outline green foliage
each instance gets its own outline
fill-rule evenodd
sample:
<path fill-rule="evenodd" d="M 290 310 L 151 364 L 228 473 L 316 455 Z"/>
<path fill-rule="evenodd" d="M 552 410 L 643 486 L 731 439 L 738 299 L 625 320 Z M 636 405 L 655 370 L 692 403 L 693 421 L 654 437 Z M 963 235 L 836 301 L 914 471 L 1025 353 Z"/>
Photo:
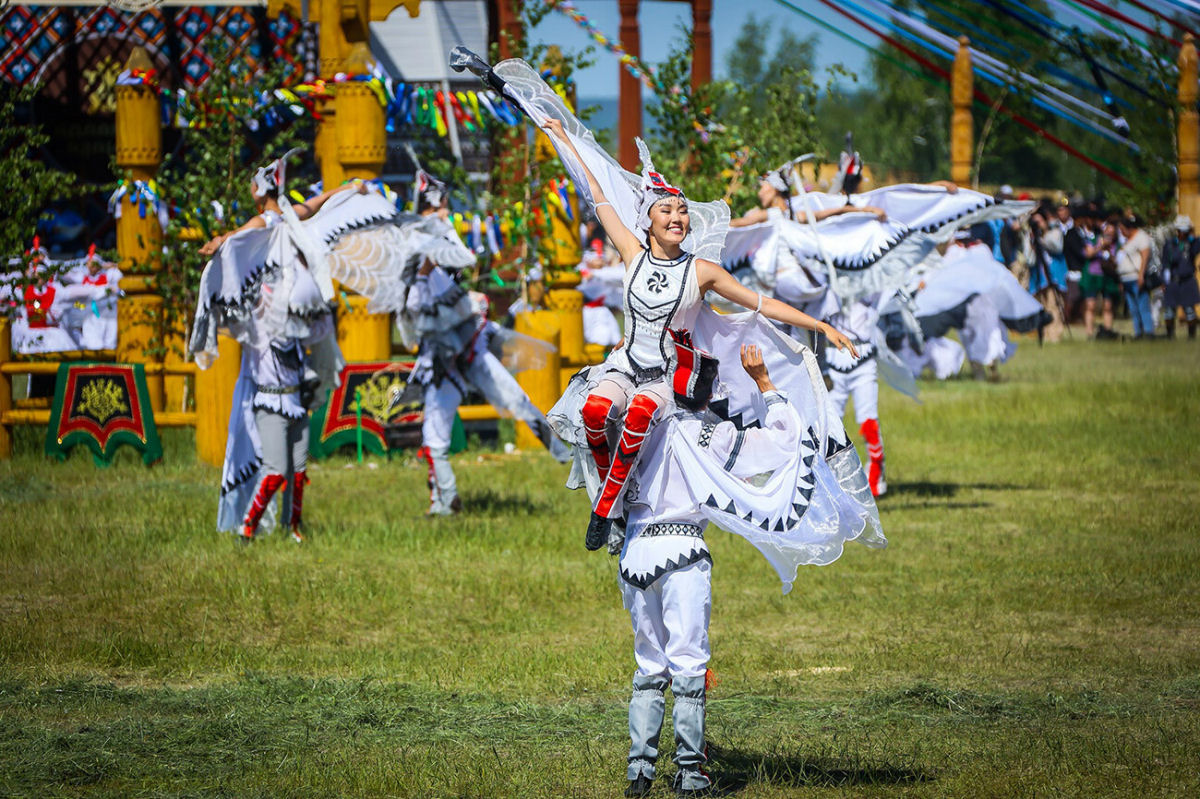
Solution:
<path fill-rule="evenodd" d="M 139 269 L 157 275 L 157 292 L 163 296 L 167 330 L 186 328 L 195 305 L 195 291 L 208 257 L 198 254 L 199 246 L 216 234 L 237 228 L 256 213 L 250 187 L 254 169 L 304 141 L 310 121 L 306 116 L 286 126 L 267 130 L 254 122 L 250 113 L 260 94 L 286 84 L 286 65 L 281 64 L 267 71 L 255 71 L 245 53 L 231 49 L 217 37 L 208 45 L 214 64 L 209 80 L 188 94 L 186 106 L 180 109 L 191 125 L 180 130 L 181 142 L 164 162 L 158 178 L 161 199 L 175 212 L 165 233 L 161 263 L 138 264 Z M 311 157 L 293 159 L 289 166 L 289 186 L 303 188 L 314 176 L 314 162 Z M 220 220 L 213 202 L 220 203 L 224 218 Z"/>
<path fill-rule="evenodd" d="M 22 118 L 37 93 L 37 86 L 17 87 L 5 84 L 0 86 L 0 173 L 5 177 L 4 191 L 0 191 L 0 258 L 7 259 L 23 253 L 29 248 L 39 222 L 52 202 L 82 195 L 89 187 L 78 182 L 72 175 L 48 167 L 38 156 L 38 150 L 50 140 L 39 124 Z"/>
<path fill-rule="evenodd" d="M 747 20 L 728 63 L 730 78 L 691 88 L 692 39 L 686 29 L 684 40 L 656 70 L 660 81 L 668 90 L 659 93 L 647 110 L 654 123 L 648 141 L 657 169 L 684 189 L 689 196 L 706 201 L 728 195 L 734 211 L 756 205 L 756 177 L 796 157 L 818 149 L 816 111 L 820 89 L 809 68 L 814 39 L 799 39 L 784 30 L 773 56 L 768 60 L 759 43 L 765 39 L 766 25 L 752 17 Z"/>

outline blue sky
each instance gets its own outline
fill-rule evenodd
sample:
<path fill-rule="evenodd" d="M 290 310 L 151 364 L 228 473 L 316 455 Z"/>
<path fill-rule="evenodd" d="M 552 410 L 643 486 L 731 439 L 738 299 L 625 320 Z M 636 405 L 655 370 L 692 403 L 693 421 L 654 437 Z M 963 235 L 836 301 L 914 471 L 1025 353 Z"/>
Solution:
<path fill-rule="evenodd" d="M 861 83 L 867 76 L 867 53 L 772 0 L 715 0 L 712 18 L 715 75 L 723 77 L 725 61 L 746 16 L 752 15 L 769 21 L 773 29 L 789 28 L 800 36 L 818 32 L 818 81 L 824 82 L 823 70 L 828 64 L 839 63 L 859 75 Z M 690 3 L 658 0 L 642 0 L 640 7 L 641 39 L 641 56 L 652 64 L 665 58 L 672 41 L 679 41 L 678 27 L 680 22 L 691 25 Z M 597 98 L 616 97 L 619 66 L 616 57 L 597 47 L 594 66 L 576 75 L 580 97 Z M 541 41 L 557 43 L 569 50 L 579 50 L 592 42 L 588 34 L 566 15 L 556 12 L 548 16 L 534 32 Z M 616 0 L 574 0 L 576 7 L 612 40 L 619 37 L 619 12 Z M 815 0 L 790 0 L 796 5 L 840 27 L 853 25 Z M 856 29 L 854 35 L 865 34 L 872 45 L 876 43 L 872 36 Z M 772 49 L 775 43 L 772 39 L 766 45 Z"/>

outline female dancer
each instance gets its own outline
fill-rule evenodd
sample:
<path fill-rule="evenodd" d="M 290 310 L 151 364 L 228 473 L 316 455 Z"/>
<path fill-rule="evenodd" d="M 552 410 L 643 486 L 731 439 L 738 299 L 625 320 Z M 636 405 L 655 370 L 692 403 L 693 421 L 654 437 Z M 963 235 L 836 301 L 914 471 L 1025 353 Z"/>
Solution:
<path fill-rule="evenodd" d="M 550 117 L 543 125 L 561 147 L 567 149 L 582 168 L 598 218 L 626 266 L 625 307 L 627 316 L 626 345 L 608 357 L 583 406 L 583 429 L 601 481 L 584 541 L 588 549 L 597 549 L 607 541 L 613 520 L 622 516 L 622 498 L 630 471 L 655 417 L 672 400 L 667 378 L 672 347 L 666 330 L 694 328 L 704 294 L 710 291 L 744 308 L 757 310 L 769 319 L 824 334 L 833 346 L 857 352 L 841 332 L 784 303 L 746 288 L 714 261 L 696 257 L 682 248 L 691 226 L 687 197 L 655 171 L 643 144 L 639 141 L 643 169 L 637 213 L 639 232 L 630 230 L 607 198 L 602 187 L 557 118 Z"/>
<path fill-rule="evenodd" d="M 790 164 L 769 172 L 760 179 L 757 193 L 760 205 L 730 223 L 730 228 L 743 228 L 755 225 L 765 225 L 771 232 L 750 260 L 751 272 L 740 279 L 751 289 L 769 294 L 818 318 L 824 318 L 835 309 L 830 303 L 827 277 L 820 268 L 815 270 L 800 260 L 790 242 L 794 232 L 791 228 L 807 223 L 810 217 L 806 211 L 792 208 L 789 178 Z M 886 221 L 886 213 L 881 209 L 870 206 L 858 207 L 846 204 L 836 207 L 815 209 L 811 218 L 818 222 L 828 218 L 856 212 L 873 215 L 880 221 Z"/>
<path fill-rule="evenodd" d="M 226 332 L 242 344 L 242 366 L 234 392 L 218 514 L 218 529 L 236 533 L 244 544 L 253 541 L 261 524 L 274 526 L 272 499 L 282 488 L 287 521 L 293 540 L 302 543 L 301 516 L 308 449 L 308 411 L 323 401 L 325 389 L 337 382 L 343 361 L 333 333 L 331 255 L 343 233 L 394 219 L 395 207 L 377 194 L 368 194 L 364 183 L 351 183 L 296 205 L 284 201 L 286 160 L 290 153 L 257 171 L 251 184 L 258 214 L 239 228 L 208 241 L 199 252 L 214 255 L 202 274 L 190 348 L 199 367 L 207 368 L 218 355 L 218 332 Z"/>

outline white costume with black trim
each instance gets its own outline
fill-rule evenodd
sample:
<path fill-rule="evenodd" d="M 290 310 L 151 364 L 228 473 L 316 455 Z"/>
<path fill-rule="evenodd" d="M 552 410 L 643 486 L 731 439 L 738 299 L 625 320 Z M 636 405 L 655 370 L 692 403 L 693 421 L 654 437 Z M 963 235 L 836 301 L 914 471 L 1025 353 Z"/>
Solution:
<path fill-rule="evenodd" d="M 545 356 L 546 345 L 508 330 L 486 319 L 485 312 L 442 266 L 434 266 L 428 275 L 417 276 L 404 313 L 420 337 L 419 353 L 409 381 L 424 387 L 423 452 L 430 467 L 431 515 L 454 513 L 458 509 L 456 479 L 448 458 L 454 418 L 461 401 L 473 386 L 498 410 L 525 422 L 558 460 L 567 461 L 566 447 L 555 437 L 543 414 L 538 410 L 493 349 L 510 363 L 514 370 L 539 367 L 538 359 Z"/>
<path fill-rule="evenodd" d="M 332 316 L 333 279 L 357 287 L 395 273 L 405 240 L 394 205 L 379 194 L 344 191 L 330 196 L 315 215 L 301 222 L 286 200 L 278 212 L 263 212 L 264 226 L 244 229 L 227 238 L 202 273 L 189 348 L 198 366 L 206 369 L 218 355 L 218 334 L 230 335 L 242 345 L 242 367 L 235 387 L 224 461 L 217 529 L 236 533 L 274 527 L 273 495 L 282 489 L 284 510 L 294 527 L 299 526 L 307 449 L 307 411 L 323 402 L 328 390 L 337 385 L 343 364 Z M 271 169 L 279 180 L 283 168 L 279 161 L 256 175 L 256 187 Z M 260 414 L 279 416 L 278 423 L 260 425 Z M 273 184 L 282 198 L 286 194 L 281 182 Z"/>

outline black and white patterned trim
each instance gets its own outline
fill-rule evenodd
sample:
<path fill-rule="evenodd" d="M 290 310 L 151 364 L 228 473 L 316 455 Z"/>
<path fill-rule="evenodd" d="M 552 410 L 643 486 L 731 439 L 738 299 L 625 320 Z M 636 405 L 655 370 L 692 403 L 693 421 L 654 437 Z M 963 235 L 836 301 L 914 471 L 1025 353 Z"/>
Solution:
<path fill-rule="evenodd" d="M 711 423 L 704 423 L 702 426 L 698 442 L 700 447 L 707 448 L 711 445 L 711 439 L 717 424 Z"/>
<path fill-rule="evenodd" d="M 647 526 L 639 533 L 639 537 L 655 537 L 673 535 L 702 538 L 704 528 L 698 525 L 687 523 L 655 523 Z"/>
<path fill-rule="evenodd" d="M 734 466 L 744 444 L 746 436 L 746 430 L 742 429 L 737 432 L 733 446 L 726 462 L 722 468 L 726 471 L 730 471 Z"/>
<path fill-rule="evenodd" d="M 704 548 L 687 555 L 681 555 L 678 559 L 668 560 L 665 564 L 656 566 L 653 572 L 643 576 L 632 575 L 624 569 L 620 569 L 620 576 L 624 581 L 641 590 L 647 589 L 662 576 L 670 572 L 680 570 L 695 563 L 702 561 L 712 562 L 711 554 Z"/>
<path fill-rule="evenodd" d="M 772 406 L 778 404 L 787 404 L 787 397 L 777 391 L 772 391 L 763 395 L 765 404 L 768 409 Z"/>

